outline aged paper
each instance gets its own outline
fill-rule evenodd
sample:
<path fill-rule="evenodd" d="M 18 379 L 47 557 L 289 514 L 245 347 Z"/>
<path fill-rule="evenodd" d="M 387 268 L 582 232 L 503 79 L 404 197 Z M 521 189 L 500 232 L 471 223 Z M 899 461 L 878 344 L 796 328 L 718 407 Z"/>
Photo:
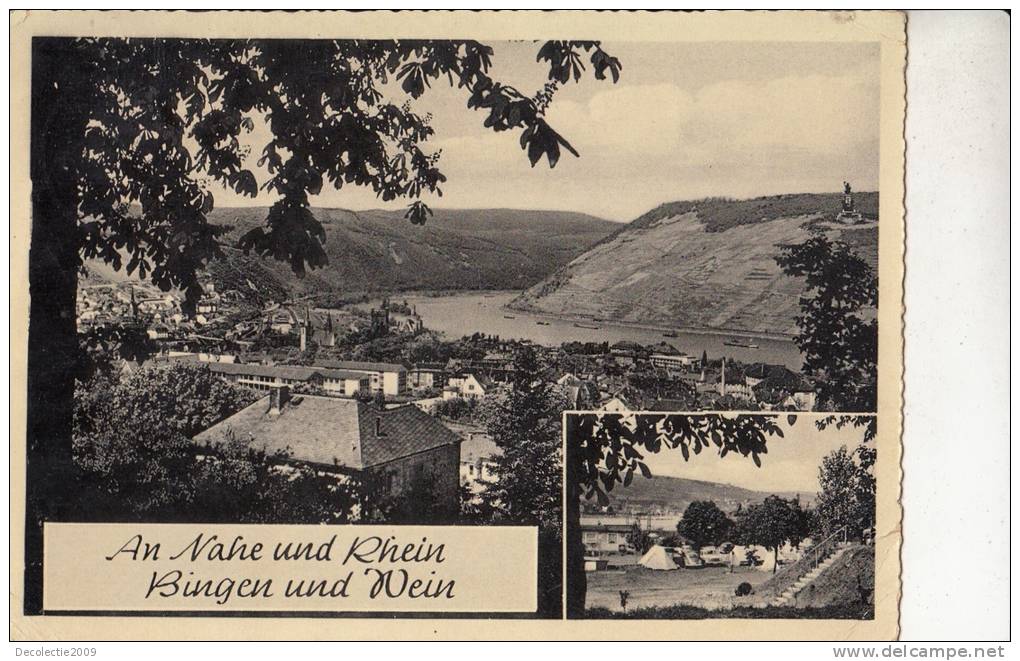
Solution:
<path fill-rule="evenodd" d="M 905 18 L 896 12 L 298 12 L 22 12 L 12 14 L 12 344 L 11 627 L 14 640 L 166 639 L 890 639 L 896 637 L 899 595 Z M 128 584 L 152 579 L 143 539 L 174 525 L 165 549 L 218 533 L 201 563 L 254 562 L 238 534 L 275 549 L 291 525 L 306 556 L 259 567 L 258 576 L 283 584 L 329 558 L 326 537 L 373 536 L 415 546 L 385 559 L 397 572 L 438 560 L 428 543 L 444 544 L 450 560 L 425 570 L 414 590 L 444 600 L 455 580 L 467 590 L 462 606 L 376 607 L 359 597 L 338 606 L 343 585 L 321 584 L 313 605 L 215 603 L 251 576 L 231 563 L 231 582 L 209 584 L 200 609 L 175 604 L 150 617 Z"/>

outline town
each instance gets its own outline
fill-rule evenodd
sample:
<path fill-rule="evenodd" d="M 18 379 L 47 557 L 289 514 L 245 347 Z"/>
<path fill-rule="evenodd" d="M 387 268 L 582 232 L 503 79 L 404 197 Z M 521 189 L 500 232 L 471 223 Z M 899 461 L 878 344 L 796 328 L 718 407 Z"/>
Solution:
<path fill-rule="evenodd" d="M 340 307 L 324 308 L 307 301 L 255 305 L 239 290 L 220 291 L 209 281 L 192 317 L 182 313 L 180 297 L 140 282 L 82 284 L 78 296 L 78 319 L 82 336 L 108 328 L 133 328 L 147 348 L 115 359 L 118 369 L 127 371 L 179 364 L 196 366 L 265 398 L 195 436 L 196 443 L 207 444 L 227 433 L 257 438 L 264 448 L 289 448 L 296 460 L 342 473 L 385 470 L 394 473 L 382 481 L 407 485 L 413 472 L 446 465 L 448 477 L 440 481 L 449 508 L 456 509 L 456 492 L 462 488 L 477 496 L 493 478 L 493 460 L 501 451 L 484 429 L 484 402 L 504 391 L 515 376 L 514 356 L 526 347 L 536 354 L 543 378 L 563 397 L 565 409 L 609 411 L 786 410 L 812 411 L 816 403 L 813 380 L 782 365 L 742 362 L 721 356 L 690 355 L 666 340 L 648 346 L 633 342 L 566 342 L 557 347 L 475 333 L 452 340 L 427 328 L 413 306 L 384 297 L 374 305 L 355 297 Z M 356 451 L 338 452 L 335 437 L 355 430 L 361 434 Z"/>

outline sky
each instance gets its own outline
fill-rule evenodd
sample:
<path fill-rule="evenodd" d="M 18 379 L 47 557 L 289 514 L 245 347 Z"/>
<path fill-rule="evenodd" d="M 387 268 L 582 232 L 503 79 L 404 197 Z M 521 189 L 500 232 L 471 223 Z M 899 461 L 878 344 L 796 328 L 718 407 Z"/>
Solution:
<path fill-rule="evenodd" d="M 752 460 L 733 452 L 721 459 L 716 452 L 705 450 L 685 461 L 680 451 L 669 451 L 647 456 L 647 464 L 654 475 L 671 476 L 729 484 L 757 491 L 813 493 L 818 491 L 818 470 L 823 458 L 845 444 L 849 450 L 856 448 L 863 440 L 864 429 L 847 425 L 839 431 L 832 424 L 824 430 L 818 430 L 814 423 L 820 416 L 812 415 L 799 415 L 794 425 L 788 425 L 787 416 L 781 415 L 778 422 L 784 436 L 767 438 L 768 454 L 761 455 L 762 467 L 757 467 Z"/>
<path fill-rule="evenodd" d="M 578 159 L 566 153 L 552 171 L 544 160 L 532 168 L 518 142 L 519 130 L 496 133 L 483 127 L 484 112 L 466 109 L 466 93 L 439 82 L 412 105 L 420 115 L 431 111 L 436 134 L 430 142 L 432 150 L 443 149 L 439 167 L 448 176 L 441 198 L 424 198 L 431 206 L 451 208 L 524 208 L 580 211 L 615 221 L 629 221 L 663 202 L 712 196 L 744 198 L 767 194 L 841 191 L 845 179 L 858 190 L 878 190 L 879 83 L 879 50 L 877 44 L 859 43 L 761 42 L 649 43 L 603 41 L 603 49 L 620 59 L 624 67 L 619 82 L 597 81 L 589 70 L 581 81 L 560 87 L 547 113 L 547 121 L 581 153 Z M 547 68 L 534 60 L 540 44 L 529 42 L 494 42 L 493 77 L 530 95 L 541 89 Z M 369 190 L 348 186 L 341 191 L 325 190 L 312 201 L 314 205 L 357 209 L 406 207 L 406 202 L 384 204 Z M 264 205 L 274 201 L 266 192 L 254 201 L 216 190 L 217 206 Z M 406 97 L 392 83 L 386 91 L 399 105 Z M 265 126 L 257 126 L 250 142 L 265 141 Z"/>

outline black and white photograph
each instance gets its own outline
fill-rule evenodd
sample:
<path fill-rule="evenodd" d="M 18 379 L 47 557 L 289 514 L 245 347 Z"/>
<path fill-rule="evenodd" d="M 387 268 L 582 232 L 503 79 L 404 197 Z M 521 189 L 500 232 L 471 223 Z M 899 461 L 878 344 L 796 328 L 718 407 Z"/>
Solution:
<path fill-rule="evenodd" d="M 537 556 L 535 575 L 501 576 L 492 583 L 537 585 L 535 609 L 503 616 L 538 619 L 875 619 L 876 434 L 879 405 L 879 228 L 902 219 L 879 219 L 884 47 L 880 40 L 628 39 L 605 29 L 591 40 L 407 38 L 390 38 L 137 36 L 34 36 L 31 40 L 30 153 L 24 595 L 24 614 L 44 615 L 46 526 L 55 523 L 351 526 L 529 527 Z"/>
<path fill-rule="evenodd" d="M 748 414 L 584 414 L 567 415 L 568 478 L 571 482 L 567 532 L 570 617 L 590 618 L 685 619 L 733 618 L 814 619 L 874 619 L 877 423 L 874 415 Z"/>

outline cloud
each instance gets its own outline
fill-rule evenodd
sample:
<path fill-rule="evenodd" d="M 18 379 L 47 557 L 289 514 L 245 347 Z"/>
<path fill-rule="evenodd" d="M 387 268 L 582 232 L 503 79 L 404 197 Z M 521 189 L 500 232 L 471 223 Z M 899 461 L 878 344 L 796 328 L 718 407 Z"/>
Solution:
<path fill-rule="evenodd" d="M 602 147 L 656 154 L 674 153 L 683 143 L 687 120 L 692 114 L 694 98 L 674 84 L 649 85 L 624 86 L 597 93 L 585 104 L 569 101 L 553 100 L 547 119 L 578 148 Z"/>
<path fill-rule="evenodd" d="M 752 79 L 703 76 L 700 84 L 685 84 L 682 72 L 670 72 L 666 80 L 639 84 L 598 85 L 564 87 L 549 108 L 548 120 L 581 154 L 580 159 L 565 155 L 552 171 L 544 162 L 532 168 L 519 145 L 519 131 L 493 132 L 482 125 L 483 114 L 466 110 L 460 91 L 437 89 L 422 109 L 434 112 L 437 134 L 426 149 L 442 149 L 440 167 L 448 178 L 442 199 L 432 196 L 426 201 L 437 206 L 571 209 L 627 221 L 662 202 L 716 195 L 743 197 L 777 193 L 837 190 L 845 177 L 860 189 L 876 189 L 878 182 L 879 85 L 871 62 L 825 72 L 798 73 Z M 370 191 L 346 185 L 342 191 L 324 190 L 314 203 L 358 208 L 384 206 Z M 264 126 L 257 127 L 254 143 L 267 139 Z M 217 203 L 245 202 L 228 193 Z"/>
<path fill-rule="evenodd" d="M 549 121 L 580 149 L 593 148 L 610 156 L 637 152 L 647 157 L 668 156 L 675 162 L 699 163 L 726 162 L 747 158 L 764 149 L 792 150 L 807 154 L 832 154 L 849 151 L 856 145 L 873 141 L 878 133 L 878 86 L 865 84 L 862 77 L 813 75 L 761 81 L 730 80 L 711 84 L 691 93 L 674 84 L 636 85 L 595 93 L 587 103 L 555 100 L 549 112 Z"/>

